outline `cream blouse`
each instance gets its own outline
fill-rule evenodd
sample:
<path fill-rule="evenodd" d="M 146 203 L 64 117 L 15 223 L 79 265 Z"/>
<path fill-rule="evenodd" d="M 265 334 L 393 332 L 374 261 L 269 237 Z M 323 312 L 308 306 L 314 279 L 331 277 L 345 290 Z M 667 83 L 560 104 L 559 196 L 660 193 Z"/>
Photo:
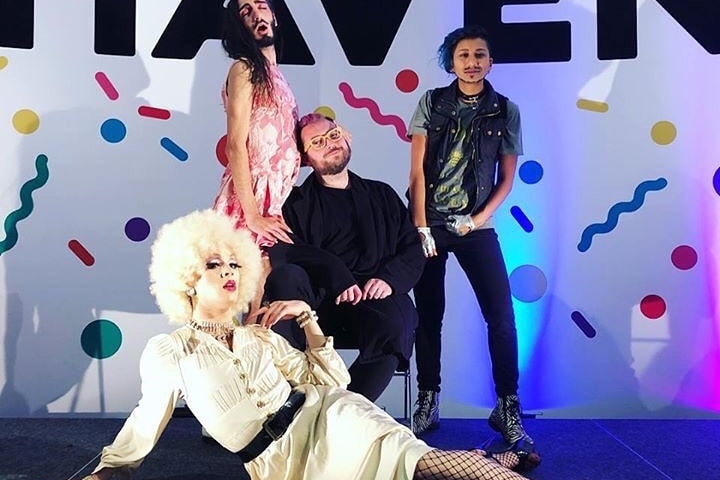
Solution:
<path fill-rule="evenodd" d="M 342 359 L 334 349 L 332 337 L 328 337 L 323 346 L 302 352 L 291 347 L 285 339 L 272 331 L 256 325 L 237 327 L 234 332 L 232 351 L 209 335 L 187 327 L 150 338 L 139 361 L 142 384 L 142 397 L 111 445 L 103 449 L 100 462 L 95 471 L 105 467 L 137 467 L 154 446 L 171 417 L 178 399 L 182 398 L 198 420 L 221 445 L 233 452 L 239 451 L 260 431 L 263 421 L 283 404 L 294 386 L 307 384 L 346 387 L 351 378 Z"/>

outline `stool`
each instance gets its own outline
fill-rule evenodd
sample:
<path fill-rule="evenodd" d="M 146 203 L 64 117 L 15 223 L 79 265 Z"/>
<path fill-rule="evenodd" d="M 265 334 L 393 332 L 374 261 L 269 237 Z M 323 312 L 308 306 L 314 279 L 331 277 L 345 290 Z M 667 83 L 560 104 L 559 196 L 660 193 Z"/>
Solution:
<path fill-rule="evenodd" d="M 411 369 L 408 361 L 408 365 L 406 369 L 399 369 L 395 371 L 394 376 L 395 378 L 400 376 L 404 378 L 404 387 L 403 416 L 402 423 L 411 428 L 412 424 L 411 423 L 412 396 L 411 387 L 412 383 L 411 376 Z"/>

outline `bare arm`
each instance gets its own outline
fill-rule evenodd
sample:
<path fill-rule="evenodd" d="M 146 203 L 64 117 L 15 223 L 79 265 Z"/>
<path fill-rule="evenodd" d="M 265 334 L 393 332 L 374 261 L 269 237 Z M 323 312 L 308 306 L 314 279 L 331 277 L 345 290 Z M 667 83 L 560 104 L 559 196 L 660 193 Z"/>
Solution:
<path fill-rule="evenodd" d="M 250 69 L 246 63 L 238 60 L 229 71 L 227 91 L 228 95 L 227 114 L 227 141 L 226 152 L 231 170 L 234 187 L 246 219 L 250 219 L 259 216 L 258 209 L 253 192 L 252 180 L 250 174 L 247 144 L 252 103 L 253 87 L 250 81 Z"/>
<path fill-rule="evenodd" d="M 423 167 L 427 144 L 427 135 L 413 134 L 411 141 L 411 164 L 409 186 L 410 213 L 412 222 L 417 229 L 420 237 L 423 253 L 427 258 L 437 255 L 436 245 L 430 229 L 427 225 L 426 210 L 426 197 L 425 176 Z"/>
<path fill-rule="evenodd" d="M 427 227 L 425 206 L 426 202 L 425 177 L 423 166 L 427 143 L 427 136 L 416 134 L 412 136 L 411 145 L 411 163 L 409 183 L 410 209 L 411 216 L 413 223 L 416 227 Z"/>
<path fill-rule="evenodd" d="M 484 224 L 489 218 L 499 207 L 509 194 L 512 188 L 518 158 L 518 154 L 503 154 L 500 159 L 498 173 L 498 181 L 491 193 L 483 209 L 472 216 L 473 223 L 478 227 Z"/>
<path fill-rule="evenodd" d="M 254 193 L 254 183 L 250 173 L 249 160 L 249 154 L 247 149 L 253 96 L 253 86 L 250 79 L 250 68 L 244 61 L 237 61 L 231 69 L 228 76 L 227 133 L 226 153 L 231 170 L 234 187 L 249 229 L 268 238 L 292 243 L 286 232 L 290 231 L 281 218 L 265 218 L 260 214 Z"/>

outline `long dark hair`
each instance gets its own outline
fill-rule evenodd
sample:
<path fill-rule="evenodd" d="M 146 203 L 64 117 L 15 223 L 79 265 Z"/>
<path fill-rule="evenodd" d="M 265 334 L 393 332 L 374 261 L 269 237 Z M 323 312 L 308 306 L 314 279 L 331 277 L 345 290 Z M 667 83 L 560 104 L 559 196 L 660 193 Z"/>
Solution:
<path fill-rule="evenodd" d="M 468 39 L 474 39 L 478 38 L 485 41 L 490 53 L 490 43 L 488 37 L 488 33 L 483 27 L 476 25 L 470 25 L 456 29 L 448 34 L 442 44 L 438 49 L 438 60 L 439 66 L 449 73 L 451 72 L 453 64 L 453 56 L 457 45 L 461 40 Z"/>
<path fill-rule="evenodd" d="M 250 80 L 255 92 L 263 96 L 272 97 L 272 91 L 273 87 L 270 78 L 267 61 L 252 34 L 241 20 L 239 13 L 239 0 L 230 0 L 224 12 L 222 35 L 222 45 L 229 57 L 238 60 L 242 59 L 250 67 Z M 272 25 L 275 52 L 279 59 L 281 47 L 281 39 L 276 25 Z M 275 14 L 272 0 L 266 0 L 271 11 Z"/>

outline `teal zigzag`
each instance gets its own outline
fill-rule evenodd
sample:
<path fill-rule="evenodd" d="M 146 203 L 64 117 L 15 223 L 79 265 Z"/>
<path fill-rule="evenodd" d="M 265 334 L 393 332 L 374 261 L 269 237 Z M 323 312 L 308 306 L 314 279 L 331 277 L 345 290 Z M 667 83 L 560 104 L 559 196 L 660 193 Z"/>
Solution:
<path fill-rule="evenodd" d="M 5 218 L 4 227 L 6 237 L 0 243 L 0 255 L 14 247 L 18 239 L 17 223 L 26 218 L 33 212 L 34 204 L 32 197 L 32 192 L 44 186 L 49 178 L 48 159 L 46 155 L 40 154 L 36 159 L 35 164 L 37 175 L 23 184 L 20 190 L 20 197 L 21 203 L 20 208 L 12 212 Z"/>

